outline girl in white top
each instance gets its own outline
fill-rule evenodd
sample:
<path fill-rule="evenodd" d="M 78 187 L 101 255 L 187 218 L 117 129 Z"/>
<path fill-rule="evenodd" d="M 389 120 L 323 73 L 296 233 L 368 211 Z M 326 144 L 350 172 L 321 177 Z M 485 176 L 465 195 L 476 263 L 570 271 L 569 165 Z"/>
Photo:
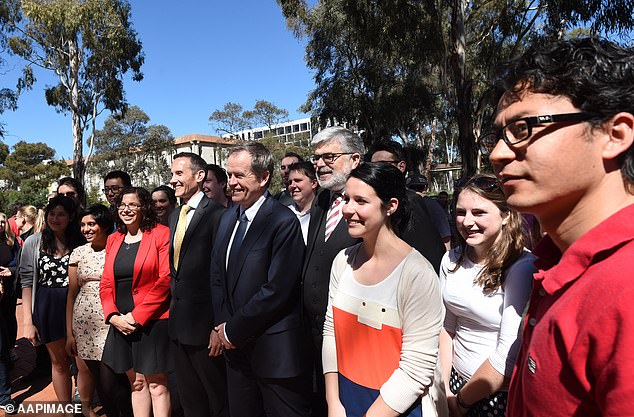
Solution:
<path fill-rule="evenodd" d="M 506 405 L 506 386 L 511 375 L 519 345 L 518 332 L 523 312 L 531 290 L 534 257 L 525 249 L 523 244 L 521 216 L 507 207 L 504 194 L 493 176 L 478 175 L 468 181 L 458 195 L 456 206 L 456 226 L 459 233 L 460 245 L 447 253 L 442 260 L 440 274 L 443 299 L 446 309 L 444 329 L 441 333 L 441 348 L 440 357 L 447 394 L 450 414 L 454 417 L 465 416 L 504 416 Z"/>

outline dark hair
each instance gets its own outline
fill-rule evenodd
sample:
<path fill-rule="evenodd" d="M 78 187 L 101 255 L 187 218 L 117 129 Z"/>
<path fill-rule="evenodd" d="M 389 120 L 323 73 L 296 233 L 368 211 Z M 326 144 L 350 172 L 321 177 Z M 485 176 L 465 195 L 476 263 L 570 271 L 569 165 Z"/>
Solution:
<path fill-rule="evenodd" d="M 228 179 L 226 171 L 223 168 L 216 164 L 207 164 L 205 168 L 206 172 L 206 179 L 210 171 L 214 174 L 216 179 L 218 183 L 224 183 L 225 185 L 228 183 Z"/>
<path fill-rule="evenodd" d="M 292 164 L 288 166 L 289 173 L 295 171 L 302 173 L 306 176 L 312 181 L 316 180 L 316 174 L 314 165 L 312 163 L 305 161 L 301 161 Z"/>
<path fill-rule="evenodd" d="M 120 170 L 115 170 L 106 174 L 104 178 L 104 185 L 107 180 L 120 178 L 122 181 L 124 187 L 127 186 L 131 186 L 131 179 L 128 173 L 125 172 Z"/>
<path fill-rule="evenodd" d="M 455 199 L 457 203 L 460 193 L 467 190 L 483 198 L 490 201 L 504 214 L 508 214 L 508 219 L 486 255 L 484 261 L 484 266 L 473 282 L 483 287 L 484 294 L 490 294 L 494 292 L 504 284 L 504 271 L 514 263 L 522 254 L 524 250 L 524 240 L 522 230 L 522 217 L 518 212 L 511 210 L 506 201 L 505 195 L 495 177 L 491 175 L 476 175 L 468 179 L 465 183 L 455 194 Z M 458 232 L 458 239 L 461 250 L 455 268 L 450 272 L 455 272 L 463 263 L 466 256 L 467 243 Z"/>
<path fill-rule="evenodd" d="M 64 233 L 66 247 L 71 251 L 75 248 L 85 243 L 85 239 L 81 233 L 77 216 L 77 207 L 75 201 L 68 197 L 59 195 L 50 199 L 45 209 L 45 225 L 41 232 L 41 248 L 45 253 L 53 255 L 58 250 L 57 246 L 55 236 L 52 230 L 50 230 L 48 223 L 48 215 L 55 207 L 61 207 L 69 215 L 70 221 Z"/>
<path fill-rule="evenodd" d="M 375 192 L 382 202 L 385 208 L 392 198 L 398 199 L 398 205 L 397 209 L 389 218 L 388 226 L 400 237 L 409 226 L 410 214 L 410 209 L 405 186 L 405 179 L 401 171 L 391 164 L 382 162 L 366 162 L 361 164 L 351 171 L 349 178 L 355 178 L 362 181 L 374 189 Z"/>
<path fill-rule="evenodd" d="M 190 152 L 181 152 L 176 154 L 173 158 L 174 161 L 179 158 L 189 158 L 190 168 L 193 173 L 200 171 L 205 171 L 207 163 L 202 157 L 197 154 Z"/>
<path fill-rule="evenodd" d="M 391 140 L 380 140 L 372 144 L 366 156 L 367 162 L 371 161 L 372 156 L 377 152 L 382 151 L 388 152 L 394 156 L 397 162 L 404 161 L 406 162 L 405 152 L 401 144 L 395 141 Z"/>
<path fill-rule="evenodd" d="M 176 206 L 177 204 L 177 200 L 176 198 L 174 189 L 166 185 L 161 185 L 152 190 L 152 194 L 155 192 L 164 192 L 167 196 L 168 200 L 171 205 Z"/>
<path fill-rule="evenodd" d="M 83 186 L 77 179 L 70 177 L 64 177 L 58 180 L 57 192 L 59 193 L 59 188 L 64 185 L 70 186 L 77 192 L 77 196 L 82 208 L 86 203 L 86 194 L 85 190 Z"/>
<path fill-rule="evenodd" d="M 139 187 L 130 187 L 125 187 L 117 198 L 116 204 L 117 210 L 122 201 L 124 196 L 128 194 L 135 194 L 139 200 L 141 207 L 140 209 L 141 213 L 140 231 L 145 232 L 154 228 L 159 222 L 158 216 L 157 216 L 151 195 L 145 188 Z M 120 233 L 127 233 L 127 227 L 120 218 L 118 215 L 116 219 L 117 229 Z"/>
<path fill-rule="evenodd" d="M 102 204 L 94 204 L 82 211 L 81 215 L 82 219 L 85 216 L 92 216 L 101 229 L 105 231 L 108 235 L 112 233 L 114 226 L 114 220 L 111 211 L 107 207 Z"/>
<path fill-rule="evenodd" d="M 299 160 L 297 161 L 300 162 L 304 161 L 304 159 L 302 156 L 295 152 L 290 151 L 286 151 L 282 159 L 290 157 L 293 157 Z"/>
<path fill-rule="evenodd" d="M 258 178 L 262 178 L 267 171 L 269 176 L 266 186 L 268 187 L 272 179 L 272 175 L 274 171 L 274 160 L 270 151 L 262 144 L 258 142 L 252 142 L 230 148 L 229 157 L 234 154 L 240 152 L 247 152 L 251 157 L 251 170 Z"/>
<path fill-rule="evenodd" d="M 508 92 L 517 94 L 526 91 L 567 97 L 575 107 L 584 112 L 594 113 L 598 115 L 596 119 L 590 121 L 596 128 L 620 112 L 634 113 L 634 48 L 624 47 L 610 41 L 592 37 L 556 41 L 545 45 L 539 42 L 533 43 L 524 54 L 507 65 L 501 87 Z M 622 175 L 627 183 L 634 184 L 634 145 L 619 156 L 618 161 L 621 166 Z"/>

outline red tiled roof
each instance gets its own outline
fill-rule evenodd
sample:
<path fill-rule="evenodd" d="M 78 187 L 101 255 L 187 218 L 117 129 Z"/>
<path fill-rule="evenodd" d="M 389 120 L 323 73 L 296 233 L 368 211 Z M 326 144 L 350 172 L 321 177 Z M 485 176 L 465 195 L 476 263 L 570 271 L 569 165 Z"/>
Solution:
<path fill-rule="evenodd" d="M 215 144 L 234 145 L 238 144 L 240 141 L 234 139 L 217 136 L 204 135 L 198 134 L 191 134 L 175 138 L 174 141 L 175 145 L 179 145 L 194 142 L 211 143 Z"/>

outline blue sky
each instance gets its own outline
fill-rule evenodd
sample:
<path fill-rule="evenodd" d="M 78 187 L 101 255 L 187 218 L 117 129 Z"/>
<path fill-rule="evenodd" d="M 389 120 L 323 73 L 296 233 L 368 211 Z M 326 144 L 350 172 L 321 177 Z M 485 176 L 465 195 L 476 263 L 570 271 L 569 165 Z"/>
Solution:
<path fill-rule="evenodd" d="M 305 116 L 297 111 L 313 86 L 312 74 L 304 64 L 305 41 L 296 39 L 286 27 L 282 13 L 275 0 L 195 1 L 131 0 L 133 26 L 143 44 L 145 63 L 143 67 L 144 79 L 139 83 L 127 79 L 125 86 L 127 100 L 132 105 L 137 105 L 149 115 L 152 124 L 165 124 L 175 137 L 193 133 L 216 134 L 208 121 L 209 115 L 228 101 L 240 103 L 246 108 L 251 108 L 257 99 L 267 100 L 289 111 L 291 119 Z M 31 142 L 41 141 L 56 149 L 58 158 L 70 158 L 72 154 L 71 120 L 68 115 L 57 114 L 55 109 L 46 105 L 43 90 L 44 86 L 56 84 L 53 74 L 42 70 L 35 70 L 38 81 L 34 88 L 20 97 L 18 111 L 0 114 L 0 122 L 4 123 L 7 133 L 4 140 L 9 146 L 20 140 Z M 1 75 L 3 86 L 15 83 L 15 72 L 9 70 L 18 68 L 23 63 L 10 58 L 8 73 Z M 99 127 L 108 116 L 105 111 L 98 120 Z"/>

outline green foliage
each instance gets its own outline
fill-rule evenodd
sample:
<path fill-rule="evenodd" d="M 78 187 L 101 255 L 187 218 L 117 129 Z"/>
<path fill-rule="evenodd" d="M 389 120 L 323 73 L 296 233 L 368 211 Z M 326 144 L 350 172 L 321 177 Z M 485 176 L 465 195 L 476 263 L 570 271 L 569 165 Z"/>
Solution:
<path fill-rule="evenodd" d="M 268 133 L 260 142 L 264 145 L 271 151 L 276 162 L 276 171 L 273 175 L 273 178 L 269 186 L 269 190 L 271 194 L 275 194 L 280 191 L 283 187 L 280 174 L 278 170 L 280 163 L 286 152 L 294 152 L 302 156 L 306 161 L 311 153 L 310 147 L 302 147 L 281 143 L 274 137 L 272 133 Z"/>
<path fill-rule="evenodd" d="M 307 66 L 314 71 L 315 86 L 302 110 L 317 116 L 322 126 L 328 122 L 349 123 L 363 132 L 366 144 L 382 138 L 398 136 L 405 142 L 447 149 L 444 160 L 451 163 L 453 151 L 447 145 L 454 142 L 459 148 L 466 174 L 472 174 L 477 168 L 476 139 L 490 124 L 496 99 L 493 85 L 500 63 L 522 52 L 529 42 L 576 34 L 614 33 L 633 28 L 634 24 L 630 0 L 617 0 L 613 2 L 548 0 L 509 1 L 503 0 L 462 1 L 354 0 L 322 0 L 315 2 L 303 0 L 278 0 L 289 27 L 296 35 L 307 39 L 306 56 Z"/>
<path fill-rule="evenodd" d="M 29 143 L 21 141 L 12 146 L 13 152 L 9 153 L 0 167 L 0 205 L 5 208 L 17 205 L 31 204 L 41 207 L 47 203 L 49 185 L 61 177 L 68 175 L 69 170 L 65 162 L 55 159 L 55 151 L 44 143 Z"/>
<path fill-rule="evenodd" d="M 218 109 L 213 112 L 209 118 L 209 120 L 218 133 L 227 133 L 235 137 L 238 132 L 255 127 L 266 126 L 271 130 L 278 124 L 287 120 L 289 114 L 287 110 L 277 107 L 272 103 L 265 100 L 257 100 L 252 110 L 243 110 L 243 106 L 240 104 L 229 102 L 224 105 L 222 109 Z"/>
<path fill-rule="evenodd" d="M 228 102 L 223 107 L 223 109 L 218 109 L 213 112 L 209 118 L 210 123 L 215 126 L 217 133 L 227 133 L 231 135 L 236 135 L 239 131 L 251 128 L 250 127 L 249 122 L 251 118 L 251 114 L 243 111 L 242 105 L 236 103 Z"/>
<path fill-rule="evenodd" d="M 30 65 L 54 71 L 60 80 L 57 85 L 46 87 L 45 94 L 47 102 L 59 112 L 70 113 L 72 117 L 73 153 L 73 175 L 82 182 L 84 173 L 83 150 L 84 133 L 91 125 L 94 133 L 94 124 L 90 123 L 105 109 L 115 112 L 125 110 L 126 106 L 122 81 L 123 75 L 130 71 L 134 80 L 139 81 L 143 78 L 140 69 L 144 59 L 136 32 L 131 28 L 129 4 L 124 0 L 24 0 L 20 3 L 22 19 L 15 18 L 11 23 L 12 29 L 16 34 L 10 37 L 8 44 L 13 53 L 23 58 Z M 21 81 L 27 85 L 33 80 L 31 71 L 24 74 Z"/>
<path fill-rule="evenodd" d="M 163 125 L 149 125 L 150 117 L 137 106 L 132 106 L 123 114 L 116 114 L 106 119 L 103 129 L 95 132 L 95 153 L 91 164 L 88 169 L 89 173 L 102 177 L 108 172 L 114 170 L 123 170 L 131 176 L 133 184 L 150 189 L 167 182 L 170 177 L 170 169 L 162 153 L 171 151 L 174 145 L 173 137 L 167 127 Z"/>

